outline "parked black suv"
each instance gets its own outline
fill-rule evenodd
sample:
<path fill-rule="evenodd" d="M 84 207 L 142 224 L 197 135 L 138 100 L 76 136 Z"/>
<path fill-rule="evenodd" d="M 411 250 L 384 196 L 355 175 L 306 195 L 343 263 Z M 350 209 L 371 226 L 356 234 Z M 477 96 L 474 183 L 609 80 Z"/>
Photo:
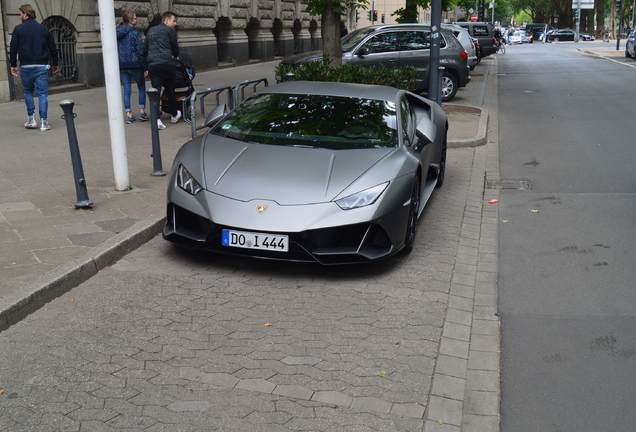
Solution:
<path fill-rule="evenodd" d="M 370 26 L 361 28 L 350 33 L 342 38 L 343 63 L 355 64 L 367 67 L 382 64 L 390 69 L 408 65 L 413 66 L 420 71 L 417 92 L 428 91 L 429 76 L 431 31 L 429 25 L 415 24 L 392 24 L 394 25 Z M 442 74 L 442 101 L 447 102 L 453 99 L 458 89 L 467 85 L 470 80 L 469 69 L 467 62 L 468 54 L 450 30 L 442 28 L 440 40 L 440 66 L 445 68 Z M 313 51 L 288 57 L 282 60 L 282 64 L 298 65 L 307 62 L 322 59 L 323 51 Z"/>
<path fill-rule="evenodd" d="M 481 57 L 485 57 L 495 53 L 497 50 L 497 42 L 494 36 L 494 31 L 492 25 L 486 22 L 457 22 L 453 23 L 468 29 L 470 35 L 479 41 L 481 52 Z"/>

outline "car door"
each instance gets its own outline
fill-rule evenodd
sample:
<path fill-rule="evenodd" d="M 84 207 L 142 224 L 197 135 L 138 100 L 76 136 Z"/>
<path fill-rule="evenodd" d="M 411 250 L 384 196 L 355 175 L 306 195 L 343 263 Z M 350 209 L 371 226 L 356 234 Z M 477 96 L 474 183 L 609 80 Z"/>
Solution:
<path fill-rule="evenodd" d="M 349 61 L 350 63 L 367 67 L 377 66 L 381 64 L 390 69 L 398 67 L 399 58 L 398 41 L 398 32 L 394 31 L 389 31 L 375 34 L 361 44 L 354 52 Z"/>
<path fill-rule="evenodd" d="M 428 83 L 430 64 L 430 42 L 431 35 L 428 29 L 410 30 L 401 32 L 399 59 L 399 67 L 408 66 L 412 66 L 420 71 L 418 78 L 425 83 Z M 444 41 L 440 34 L 440 48 Z"/>

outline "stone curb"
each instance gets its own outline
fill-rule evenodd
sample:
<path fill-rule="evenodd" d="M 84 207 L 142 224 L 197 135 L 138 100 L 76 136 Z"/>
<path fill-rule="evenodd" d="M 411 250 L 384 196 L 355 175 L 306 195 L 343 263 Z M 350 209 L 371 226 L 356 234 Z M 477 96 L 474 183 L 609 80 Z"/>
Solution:
<path fill-rule="evenodd" d="M 95 275 L 101 270 L 113 264 L 122 257 L 143 245 L 157 235 L 161 230 L 165 222 L 164 209 L 109 239 L 101 245 L 90 250 L 88 256 L 81 257 L 56 268 L 49 273 L 27 285 L 12 295 L 0 301 L 0 331 L 6 329 L 41 307 L 46 303 L 60 296 Z"/>
<path fill-rule="evenodd" d="M 483 145 L 486 143 L 487 127 L 489 114 L 487 110 L 483 108 L 464 105 L 451 105 L 455 108 L 458 108 L 465 112 L 471 112 L 480 115 L 480 119 L 477 133 L 473 138 L 456 139 L 448 142 L 448 148 L 456 148 L 475 147 Z"/>

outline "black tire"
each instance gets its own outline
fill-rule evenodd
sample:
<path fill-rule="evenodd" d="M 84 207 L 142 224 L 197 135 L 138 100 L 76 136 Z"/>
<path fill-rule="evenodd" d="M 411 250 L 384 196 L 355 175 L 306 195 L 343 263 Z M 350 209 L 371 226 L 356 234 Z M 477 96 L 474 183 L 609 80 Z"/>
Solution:
<path fill-rule="evenodd" d="M 552 42 L 558 42 L 560 41 L 559 37 L 554 37 L 552 40 Z"/>
<path fill-rule="evenodd" d="M 445 176 L 446 161 L 447 149 L 447 132 L 444 136 L 443 143 L 442 152 L 440 160 L 440 166 L 435 187 L 437 188 L 441 188 L 444 182 Z"/>
<path fill-rule="evenodd" d="M 479 65 L 482 59 L 482 54 L 481 49 L 477 50 L 476 51 L 477 61 L 476 65 Z"/>
<path fill-rule="evenodd" d="M 406 254 L 410 253 L 414 247 L 418 221 L 418 216 L 420 201 L 420 178 L 416 176 L 412 187 L 411 200 L 407 222 L 406 234 L 405 235 L 405 243 L 402 252 Z"/>
<path fill-rule="evenodd" d="M 441 90 L 442 102 L 448 102 L 452 100 L 455 96 L 458 89 L 458 85 L 457 80 L 453 74 L 449 72 L 443 71 L 441 79 Z"/>

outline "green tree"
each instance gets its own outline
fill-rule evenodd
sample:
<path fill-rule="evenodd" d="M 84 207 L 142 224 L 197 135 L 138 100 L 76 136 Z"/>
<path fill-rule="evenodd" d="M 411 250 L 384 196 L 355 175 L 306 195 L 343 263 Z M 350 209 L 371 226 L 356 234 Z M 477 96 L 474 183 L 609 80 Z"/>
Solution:
<path fill-rule="evenodd" d="M 369 4 L 368 0 L 308 0 L 306 11 L 312 15 L 321 16 L 321 33 L 323 48 L 323 54 L 329 57 L 332 67 L 338 67 L 342 65 L 342 51 L 340 39 L 341 18 L 350 10 L 354 10 L 358 8 L 366 9 L 367 5 Z"/>
<path fill-rule="evenodd" d="M 431 0 L 406 0 L 405 7 L 398 9 L 390 15 L 395 16 L 398 23 L 414 23 L 418 21 L 418 7 L 425 9 L 430 9 Z M 442 0 L 442 10 L 445 11 L 450 10 L 455 4 L 457 0 Z"/>

